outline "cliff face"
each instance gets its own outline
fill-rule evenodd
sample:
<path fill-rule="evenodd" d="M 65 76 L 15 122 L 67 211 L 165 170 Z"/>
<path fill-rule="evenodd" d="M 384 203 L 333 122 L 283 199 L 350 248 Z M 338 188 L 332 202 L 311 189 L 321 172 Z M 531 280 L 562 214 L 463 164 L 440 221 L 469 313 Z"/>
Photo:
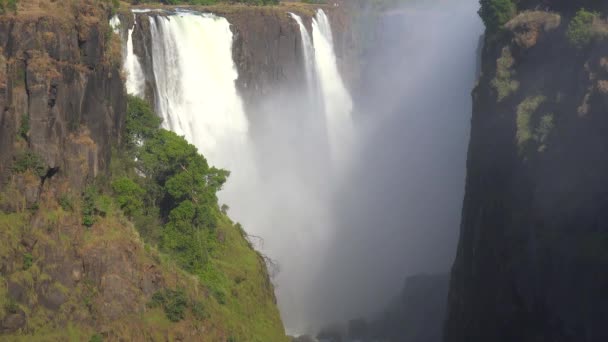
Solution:
<path fill-rule="evenodd" d="M 608 44 L 598 37 L 578 49 L 567 39 L 566 30 L 574 13 L 521 12 L 506 25 L 505 33 L 488 35 L 482 51 L 482 75 L 473 93 L 474 104 L 460 242 L 452 273 L 445 341 L 604 341 L 608 339 L 608 297 L 605 292 L 608 285 L 608 219 L 607 208 L 608 164 L 605 157 L 607 152 L 608 107 Z M 555 10 L 570 9 L 565 2 L 549 1 Z M 606 25 L 598 19 L 596 25 Z"/>
<path fill-rule="evenodd" d="M 124 129 L 127 101 L 122 70 L 120 39 L 109 28 L 110 8 L 103 2 L 88 0 L 65 2 L 21 0 L 17 14 L 0 15 L 0 212 L 0 340 L 51 340 L 55 341 L 96 339 L 140 341 L 182 340 L 213 341 L 239 340 L 258 341 L 282 341 L 286 339 L 264 260 L 250 245 L 240 228 L 222 215 L 212 237 L 219 242 L 209 260 L 221 283 L 222 297 L 209 284 L 179 268 L 175 262 L 152 246 L 144 243 L 130 220 L 101 190 L 111 188 L 109 180 L 115 168 L 113 148 L 119 145 Z M 178 322 L 171 321 L 169 310 L 181 312 Z M 91 188 L 101 189 L 94 200 L 88 195 Z M 84 224 L 86 215 L 95 215 L 93 224 Z M 164 307 L 149 304 L 161 297 Z"/>
<path fill-rule="evenodd" d="M 57 173 L 67 176 L 75 189 L 81 189 L 84 181 L 94 177 L 108 166 L 112 143 L 118 140 L 126 105 L 119 65 L 120 56 L 111 51 L 115 46 L 107 34 L 107 24 L 97 7 L 84 4 L 76 9 L 62 8 L 67 11 L 75 10 L 73 14 L 56 15 L 24 11 L 20 16 L 4 16 L 0 18 L 0 107 L 0 174 L 6 176 L 12 159 L 21 151 L 28 149 L 41 156 L 49 173 Z"/>

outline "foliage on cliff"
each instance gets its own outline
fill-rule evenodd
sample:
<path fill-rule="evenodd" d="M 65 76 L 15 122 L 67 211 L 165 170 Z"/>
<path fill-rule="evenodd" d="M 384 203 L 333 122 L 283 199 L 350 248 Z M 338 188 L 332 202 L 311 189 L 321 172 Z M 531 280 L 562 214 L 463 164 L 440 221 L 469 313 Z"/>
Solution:
<path fill-rule="evenodd" d="M 130 98 L 128 109 L 119 67 L 108 44 L 115 38 L 108 28 L 107 19 L 111 16 L 110 1 L 83 0 L 75 2 L 20 0 L 16 12 L 0 17 L 0 24 L 8 33 L 0 37 L 4 49 L 0 50 L 0 104 L 9 108 L 0 114 L 0 274 L 0 339 L 21 341 L 180 340 L 237 341 L 286 341 L 264 258 L 253 249 L 240 225 L 234 223 L 219 208 L 215 194 L 226 179 L 228 172 L 210 167 L 196 149 L 179 136 L 159 128 L 160 121 L 145 103 Z"/>
<path fill-rule="evenodd" d="M 479 14 L 483 21 L 489 31 L 498 31 L 516 14 L 516 7 L 512 0 L 480 0 L 480 7 Z"/>
<path fill-rule="evenodd" d="M 604 318 L 608 315 L 608 300 L 603 289 L 608 283 L 606 268 L 608 257 L 605 201 L 608 167 L 605 159 L 608 100 L 608 46 L 605 41 L 607 1 L 531 0 L 514 1 L 518 12 L 497 32 L 488 27 L 481 51 L 481 74 L 473 95 L 473 115 L 467 166 L 467 182 L 463 210 L 460 242 L 452 273 L 445 336 L 447 342 L 474 341 L 530 342 L 535 341 L 606 341 L 608 334 Z"/>
<path fill-rule="evenodd" d="M 39 340 L 48 338 L 56 340 L 87 340 L 92 337 L 159 340 L 201 336 L 211 341 L 286 341 L 263 256 L 254 251 L 240 225 L 233 223 L 219 208 L 215 194 L 226 179 L 227 173 L 209 166 L 201 155 L 181 137 L 157 127 L 160 122 L 142 100 L 130 98 L 124 143 L 115 151 L 110 173 L 99 177 L 81 192 L 71 189 L 60 172 L 42 183 L 37 167 L 41 162 L 35 153 L 27 151 L 24 164 L 17 159 L 8 183 L 0 191 L 0 324 L 3 339 Z"/>

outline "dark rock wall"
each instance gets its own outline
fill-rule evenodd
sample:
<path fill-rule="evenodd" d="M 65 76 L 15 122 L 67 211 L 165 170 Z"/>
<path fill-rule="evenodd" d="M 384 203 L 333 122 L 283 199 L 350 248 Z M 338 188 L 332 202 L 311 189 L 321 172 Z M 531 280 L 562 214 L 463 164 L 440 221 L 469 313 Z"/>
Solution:
<path fill-rule="evenodd" d="M 599 40 L 580 50 L 572 47 L 564 36 L 569 18 L 565 16 L 557 23 L 545 13 L 539 12 L 526 17 L 522 14 L 509 24 L 506 34 L 486 38 L 482 54 L 482 75 L 473 93 L 474 104 L 467 167 L 467 179 L 459 246 L 452 272 L 445 342 L 502 341 L 553 341 L 608 341 L 608 297 L 605 292 L 608 287 L 608 175 L 608 90 L 608 43 Z M 543 118 L 552 117 L 552 124 L 543 126 Z"/>
<path fill-rule="evenodd" d="M 61 17 L 28 15 L 0 17 L 0 174 L 6 177 L 15 154 L 20 151 L 28 149 L 41 156 L 48 169 L 55 169 L 62 175 L 69 177 L 72 185 L 78 189 L 89 179 L 108 167 L 112 144 L 118 141 L 126 107 L 126 101 L 118 56 L 112 54 L 112 42 L 107 33 L 109 29 L 106 16 L 98 7 L 83 4 L 73 16 Z M 26 137 L 20 137 L 18 133 L 23 126 L 28 117 L 30 129 Z"/>

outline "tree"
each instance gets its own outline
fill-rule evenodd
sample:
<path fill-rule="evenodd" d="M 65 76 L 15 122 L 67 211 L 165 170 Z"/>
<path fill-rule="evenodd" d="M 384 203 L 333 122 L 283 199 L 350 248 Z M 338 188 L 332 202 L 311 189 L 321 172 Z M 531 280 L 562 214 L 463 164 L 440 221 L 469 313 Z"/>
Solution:
<path fill-rule="evenodd" d="M 512 0 L 480 0 L 481 7 L 478 13 L 483 21 L 488 31 L 493 32 L 497 32 L 502 30 L 504 25 L 512 18 L 516 15 L 517 9 Z"/>
<path fill-rule="evenodd" d="M 575 16 L 571 21 L 568 27 L 566 35 L 568 40 L 573 46 L 578 48 L 582 48 L 590 44 L 593 37 L 592 25 L 598 16 L 598 14 L 594 12 L 590 12 L 584 9 L 580 9 Z"/>
<path fill-rule="evenodd" d="M 144 189 L 132 180 L 126 177 L 122 177 L 112 182 L 112 189 L 115 195 L 116 201 L 125 214 L 130 217 L 143 208 L 143 196 L 145 193 Z"/>

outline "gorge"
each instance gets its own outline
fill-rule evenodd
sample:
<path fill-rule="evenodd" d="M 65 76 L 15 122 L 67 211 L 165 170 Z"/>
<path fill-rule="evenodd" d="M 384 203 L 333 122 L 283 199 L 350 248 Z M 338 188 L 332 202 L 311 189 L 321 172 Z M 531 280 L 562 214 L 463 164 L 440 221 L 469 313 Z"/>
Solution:
<path fill-rule="evenodd" d="M 264 67 L 248 63 L 274 51 L 257 51 L 249 45 L 259 38 L 245 37 L 244 30 L 251 30 L 250 24 L 241 23 L 229 13 L 213 15 L 184 9 L 156 11 L 138 10 L 122 15 L 123 32 L 129 32 L 123 40 L 128 85 L 142 79 L 138 69 L 147 70 L 142 81 L 150 88 L 133 91 L 153 103 L 167 128 L 181 135 L 200 149 L 212 164 L 231 170 L 231 177 L 219 196 L 248 233 L 261 239 L 257 247 L 280 265 L 275 280 L 278 303 L 288 332 L 300 333 L 318 329 L 325 324 L 379 311 L 398 292 L 406 276 L 427 272 L 447 272 L 456 242 L 457 225 L 464 178 L 464 160 L 467 132 L 467 115 L 470 109 L 469 93 L 476 71 L 475 53 L 481 27 L 474 13 L 475 1 L 469 1 L 467 6 L 426 4 L 412 5 L 399 12 L 381 15 L 376 25 L 365 29 L 376 31 L 378 40 L 367 47 L 366 66 L 360 69 L 366 90 L 353 102 L 354 83 L 349 91 L 341 75 L 335 40 L 342 37 L 332 32 L 331 15 L 336 9 L 319 9 L 312 13 L 280 12 L 269 16 L 280 28 L 279 48 L 283 40 L 292 45 L 289 59 L 279 55 L 275 63 L 282 72 L 266 85 L 269 90 L 257 89 L 242 81 L 244 72 L 260 72 Z M 443 214 L 429 220 L 431 202 L 420 202 L 417 208 L 412 200 L 426 193 L 445 194 Z M 442 28 L 422 36 L 414 29 L 425 21 Z M 423 92 L 430 88 L 447 100 L 430 104 Z M 413 244 L 406 248 L 409 238 L 418 245 L 441 246 L 438 251 L 427 252 Z M 423 71 L 426 65 L 446 65 L 445 70 L 413 73 L 414 68 Z M 376 178 L 365 180 L 370 162 L 379 167 Z M 433 145 L 422 156 L 410 141 Z M 383 195 L 375 192 L 388 186 L 392 180 L 402 183 Z M 427 170 L 447 169 L 445 174 L 418 173 L 416 165 Z M 451 74 L 458 70 L 453 83 L 445 83 L 439 75 Z M 441 126 L 437 136 L 418 136 L 418 132 L 426 132 Z M 426 49 L 407 51 L 408 46 L 424 41 Z M 404 101 L 399 94 L 402 90 L 419 91 Z M 250 54 L 251 61 L 239 66 L 240 54 Z M 379 224 L 383 228 L 372 236 L 369 228 Z M 389 144 L 401 146 L 398 152 L 390 151 Z M 383 254 L 373 256 L 375 248 L 384 249 Z M 400 127 L 401 133 L 392 132 L 389 127 Z M 449 13 L 458 15 L 445 24 Z M 141 66 L 133 67 L 133 60 L 141 60 Z M 392 173 L 397 169 L 406 174 L 399 176 Z"/>
<path fill-rule="evenodd" d="M 0 0 L 0 339 L 12 341 L 177 341 L 272 342 L 276 341 L 519 342 L 601 342 L 608 340 L 606 278 L 606 113 L 608 109 L 608 6 L 603 0 L 423 0 L 239 1 L 207 0 L 135 1 L 75 0 Z"/>

